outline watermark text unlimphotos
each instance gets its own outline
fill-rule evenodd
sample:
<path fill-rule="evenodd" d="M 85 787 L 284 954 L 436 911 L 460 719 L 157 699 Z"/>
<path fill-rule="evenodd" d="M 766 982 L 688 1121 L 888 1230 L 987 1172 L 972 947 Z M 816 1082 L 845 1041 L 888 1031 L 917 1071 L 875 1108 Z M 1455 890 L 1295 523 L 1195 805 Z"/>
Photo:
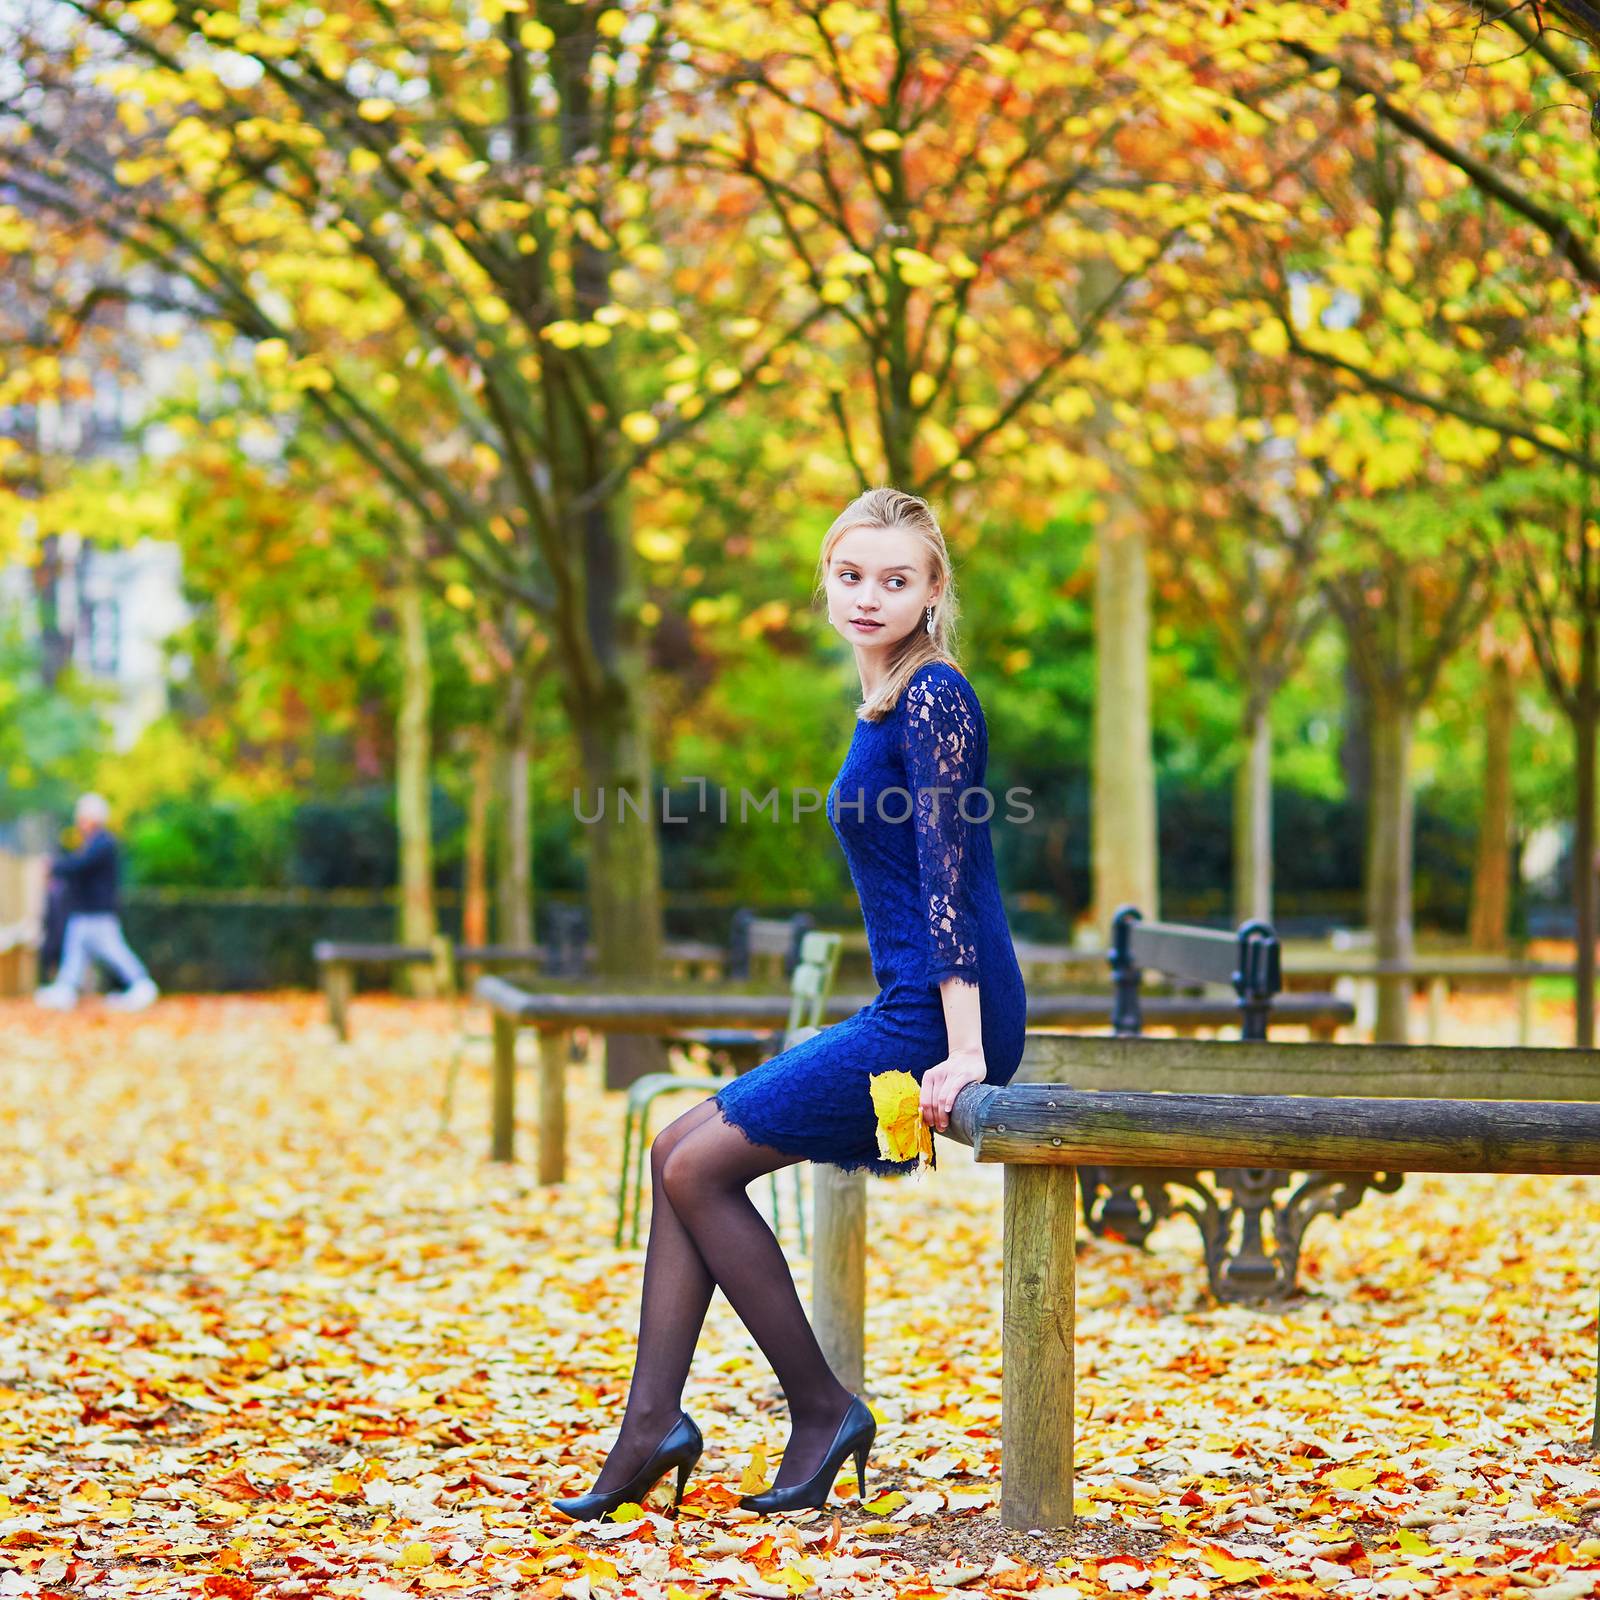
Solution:
<path fill-rule="evenodd" d="M 994 820 L 1018 825 L 1033 820 L 1032 791 L 1025 787 L 1011 787 L 1004 792 L 1005 814 L 996 817 L 996 796 L 984 786 L 904 788 L 890 785 L 870 797 L 864 789 L 840 787 L 833 795 L 834 816 L 841 823 L 865 824 L 870 814 L 889 825 L 907 822 L 916 811 L 921 822 L 936 826 L 952 814 L 972 825 Z M 712 789 L 703 776 L 679 779 L 698 788 L 698 801 L 688 812 L 674 811 L 672 791 L 660 789 L 659 821 L 665 825 L 686 824 L 695 816 L 715 815 L 719 823 L 747 824 L 753 819 L 774 823 L 795 823 L 824 809 L 828 795 L 812 786 L 799 786 L 783 791 L 775 785 L 759 796 L 741 786 L 735 798 L 724 785 Z M 594 825 L 607 819 L 608 791 L 603 787 L 590 796 L 580 789 L 573 790 L 574 817 L 583 825 Z M 621 786 L 609 792 L 610 818 L 617 824 L 645 820 L 644 800 Z"/>

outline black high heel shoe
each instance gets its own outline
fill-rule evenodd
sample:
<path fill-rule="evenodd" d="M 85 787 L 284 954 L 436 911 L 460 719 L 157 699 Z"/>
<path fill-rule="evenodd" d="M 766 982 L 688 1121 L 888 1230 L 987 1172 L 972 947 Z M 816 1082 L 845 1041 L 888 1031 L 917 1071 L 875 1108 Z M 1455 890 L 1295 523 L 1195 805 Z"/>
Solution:
<path fill-rule="evenodd" d="M 677 1482 L 673 1505 L 674 1511 L 681 1501 L 688 1477 L 703 1453 L 703 1437 L 697 1425 L 684 1412 L 635 1476 L 615 1491 L 552 1499 L 551 1505 L 575 1520 L 598 1520 L 626 1502 L 642 1502 L 664 1475 L 675 1466 L 677 1470 Z"/>
<path fill-rule="evenodd" d="M 825 1507 L 839 1471 L 848 1456 L 855 1456 L 859 1500 L 865 1501 L 865 1475 L 867 1456 L 875 1437 L 876 1423 L 871 1411 L 859 1397 L 853 1397 L 827 1455 L 818 1471 L 805 1482 L 783 1488 L 775 1488 L 742 1497 L 739 1502 L 741 1507 L 758 1512 L 778 1511 Z"/>

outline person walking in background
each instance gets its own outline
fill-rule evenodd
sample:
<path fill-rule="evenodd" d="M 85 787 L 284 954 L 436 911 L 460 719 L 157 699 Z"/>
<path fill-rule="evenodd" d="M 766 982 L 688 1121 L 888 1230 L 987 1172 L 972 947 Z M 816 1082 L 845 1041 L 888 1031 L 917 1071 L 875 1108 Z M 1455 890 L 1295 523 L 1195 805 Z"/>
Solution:
<path fill-rule="evenodd" d="M 128 945 L 121 927 L 118 902 L 119 850 L 109 827 L 109 806 L 101 795 L 90 793 L 79 798 L 73 815 L 82 841 L 76 850 L 57 858 L 51 866 L 52 879 L 65 886 L 66 917 L 61 966 L 53 982 L 35 992 L 36 1003 L 51 1009 L 72 1010 L 83 987 L 92 959 L 110 967 L 125 987 L 121 993 L 108 996 L 105 1003 L 114 1009 L 134 1011 L 148 1007 L 160 993 L 142 963 Z"/>

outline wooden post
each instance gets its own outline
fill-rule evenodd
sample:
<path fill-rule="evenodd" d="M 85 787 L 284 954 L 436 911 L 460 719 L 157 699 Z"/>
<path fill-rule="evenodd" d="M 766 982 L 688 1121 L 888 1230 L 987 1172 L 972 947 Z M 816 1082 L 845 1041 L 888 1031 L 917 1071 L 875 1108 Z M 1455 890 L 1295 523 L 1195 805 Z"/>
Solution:
<path fill-rule="evenodd" d="M 813 1327 L 822 1350 L 840 1383 L 858 1394 L 865 1386 L 864 1350 L 866 1215 L 867 1199 L 865 1175 L 820 1162 L 813 1167 L 814 1219 L 812 1246 L 813 1278 Z"/>
<path fill-rule="evenodd" d="M 566 1103 L 566 1068 L 569 1045 L 569 1033 L 540 1030 L 539 1036 L 540 1062 L 538 1181 L 543 1185 L 563 1182 L 565 1175 Z"/>
<path fill-rule="evenodd" d="M 1427 1044 L 1434 1045 L 1440 1042 L 1448 988 L 1448 979 L 1441 975 L 1435 975 L 1430 981 L 1428 987 Z"/>
<path fill-rule="evenodd" d="M 446 998 L 456 998 L 458 991 L 458 976 L 455 969 L 454 950 L 450 940 L 442 934 L 436 934 L 429 943 L 433 953 L 432 968 L 434 985 L 438 994 Z"/>
<path fill-rule="evenodd" d="M 1002 1525 L 1012 1529 L 1068 1527 L 1073 1521 L 1074 1296 L 1077 1173 L 1073 1166 L 1006 1164 L 1004 1176 L 1004 1272 L 1002 1350 Z"/>
<path fill-rule="evenodd" d="M 324 985 L 329 1021 L 341 1043 L 349 1040 L 348 1012 L 353 988 L 353 969 L 347 961 L 331 961 L 324 964 Z"/>
<path fill-rule="evenodd" d="M 493 1017 L 493 1069 L 490 1160 L 510 1163 L 514 1159 L 515 1114 L 516 1024 L 512 1019 L 496 1011 Z"/>

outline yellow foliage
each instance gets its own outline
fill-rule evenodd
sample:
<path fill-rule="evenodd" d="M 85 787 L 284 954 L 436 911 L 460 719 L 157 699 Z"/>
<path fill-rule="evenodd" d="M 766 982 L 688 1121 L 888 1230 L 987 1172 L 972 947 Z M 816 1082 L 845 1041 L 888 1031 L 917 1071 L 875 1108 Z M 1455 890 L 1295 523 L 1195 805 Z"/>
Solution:
<path fill-rule="evenodd" d="M 874 1073 L 871 1078 L 871 1094 L 878 1125 L 878 1146 L 883 1158 L 892 1161 L 907 1161 L 915 1159 L 930 1165 L 934 1162 L 932 1132 L 920 1114 L 920 1084 L 909 1072 L 896 1070 Z"/>

